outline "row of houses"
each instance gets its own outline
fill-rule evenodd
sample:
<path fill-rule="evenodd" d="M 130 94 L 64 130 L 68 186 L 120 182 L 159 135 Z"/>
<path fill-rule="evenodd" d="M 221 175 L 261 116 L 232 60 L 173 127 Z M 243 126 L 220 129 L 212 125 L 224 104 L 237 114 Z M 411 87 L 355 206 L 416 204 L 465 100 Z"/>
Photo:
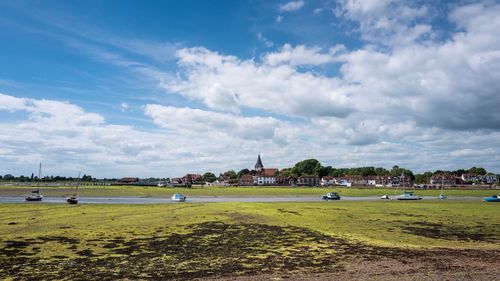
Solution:
<path fill-rule="evenodd" d="M 433 175 L 430 179 L 430 185 L 453 185 L 476 184 L 489 184 L 498 183 L 499 179 L 497 175 L 484 175 L 468 173 L 463 174 L 459 176 L 445 173 L 440 173 L 442 174 L 437 174 Z"/>
<path fill-rule="evenodd" d="M 354 186 L 395 187 L 400 186 L 413 186 L 410 175 L 392 176 L 345 176 L 341 177 L 325 176 L 321 178 L 312 176 L 303 176 L 296 178 L 273 176 L 258 174 L 256 175 L 243 175 L 240 179 L 239 186 L 267 186 L 271 185 L 282 186 L 343 186 L 347 187 Z M 500 182 L 498 176 L 494 175 L 473 175 L 457 176 L 446 174 L 439 174 L 431 177 L 429 185 L 456 185 L 479 184 L 491 184 Z"/>
<path fill-rule="evenodd" d="M 256 174 L 249 174 L 241 176 L 239 182 L 239 186 L 267 186 L 271 185 L 282 186 L 351 186 L 364 186 L 368 185 L 377 186 L 394 186 L 405 185 L 409 186 L 411 183 L 411 178 L 407 175 L 403 176 L 403 175 L 394 177 L 388 176 L 371 176 L 367 177 L 357 176 L 347 176 L 341 177 L 325 176 L 321 178 L 314 176 L 301 176 L 297 178 L 278 176 L 278 169 L 274 168 L 264 168 L 259 154 L 255 167 Z"/>
<path fill-rule="evenodd" d="M 329 176 L 320 177 L 310 176 L 302 176 L 297 178 L 259 175 L 244 175 L 240 178 L 239 185 L 242 186 L 267 186 L 271 185 L 282 186 L 344 186 L 348 187 L 353 186 L 400 186 L 404 183 L 407 187 L 411 184 L 411 180 L 409 176 L 401 177 L 403 176 L 395 177 L 373 176 L 369 177 L 355 176 L 335 177 Z"/>
<path fill-rule="evenodd" d="M 176 186 L 206 185 L 213 186 L 228 186 L 232 185 L 249 186 L 344 186 L 348 187 L 353 186 L 372 186 L 376 187 L 411 186 L 413 185 L 410 175 L 392 176 L 365 176 L 357 175 L 337 177 L 329 176 L 325 176 L 321 178 L 314 176 L 301 176 L 297 178 L 280 176 L 278 168 L 264 168 L 259 154 L 254 168 L 254 172 L 240 176 L 239 180 L 232 179 L 227 175 L 220 175 L 216 181 L 208 183 L 203 181 L 203 176 L 199 174 L 188 174 L 182 177 L 176 178 L 171 178 L 169 182 L 161 182 L 157 184 L 161 186 L 165 185 Z M 454 185 L 477 184 L 489 184 L 498 183 L 499 179 L 497 175 L 483 175 L 468 173 L 457 175 L 446 173 L 432 175 L 428 184 L 433 185 Z M 146 184 L 150 183 L 143 182 L 138 178 L 123 178 L 117 182 L 123 184 Z"/>

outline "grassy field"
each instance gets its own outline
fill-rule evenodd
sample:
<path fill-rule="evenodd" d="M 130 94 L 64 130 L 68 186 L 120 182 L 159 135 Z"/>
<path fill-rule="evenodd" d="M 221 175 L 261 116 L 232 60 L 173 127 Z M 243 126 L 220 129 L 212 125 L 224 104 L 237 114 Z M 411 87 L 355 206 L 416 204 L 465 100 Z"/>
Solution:
<path fill-rule="evenodd" d="M 341 196 L 380 196 L 386 194 L 393 195 L 402 193 L 403 190 L 375 188 L 356 188 L 334 187 L 325 188 L 291 187 L 199 187 L 189 188 L 158 187 L 138 186 L 83 186 L 78 190 L 81 196 L 97 197 L 101 196 L 105 197 L 122 196 L 159 197 L 168 197 L 175 193 L 181 193 L 190 197 L 195 196 L 318 196 L 330 191 L 335 191 L 340 192 Z M 500 192 L 500 190 L 462 190 L 454 189 L 445 191 L 448 196 L 475 196 L 479 197 L 486 196 Z M 30 193 L 33 187 L 19 186 L 0 186 L 0 196 L 22 196 Z M 42 190 L 45 196 L 65 196 L 73 193 L 74 187 L 43 187 Z M 440 190 L 416 190 L 417 194 L 423 196 L 439 196 Z"/>
<path fill-rule="evenodd" d="M 343 275 L 368 269 L 370 264 L 386 261 L 405 275 L 412 273 L 404 268 L 411 262 L 413 267 L 423 266 L 430 272 L 468 272 L 491 266 L 498 266 L 500 258 L 500 204 L 459 201 L 396 202 L 392 201 L 374 202 L 340 202 L 307 203 L 229 203 L 142 205 L 79 205 L 75 206 L 54 204 L 0 204 L 0 279 L 58 279 L 79 280 L 144 279 L 187 279 L 215 276 L 231 278 L 259 274 L 279 275 L 284 272 L 302 274 L 314 272 L 335 272 Z M 360 270 L 359 264 L 366 265 Z"/>

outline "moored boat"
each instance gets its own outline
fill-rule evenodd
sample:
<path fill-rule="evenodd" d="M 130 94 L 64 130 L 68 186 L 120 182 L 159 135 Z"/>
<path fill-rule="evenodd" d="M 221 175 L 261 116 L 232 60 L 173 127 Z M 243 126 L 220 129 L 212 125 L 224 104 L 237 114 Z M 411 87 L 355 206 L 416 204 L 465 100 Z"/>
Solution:
<path fill-rule="evenodd" d="M 81 172 L 80 170 L 78 177 L 78 180 L 76 185 L 74 194 L 72 196 L 68 197 L 66 201 L 67 201 L 68 204 L 78 204 L 79 199 L 78 196 L 78 190 L 80 182 L 80 178 Z"/>
<path fill-rule="evenodd" d="M 322 199 L 325 200 L 340 200 L 341 197 L 340 196 L 337 192 L 331 192 L 327 193 L 328 194 L 322 196 Z"/>
<path fill-rule="evenodd" d="M 171 200 L 180 202 L 184 202 L 186 200 L 186 196 L 185 196 L 181 194 L 178 193 L 174 194 L 171 198 Z"/>
<path fill-rule="evenodd" d="M 422 198 L 422 197 L 414 195 L 414 192 L 412 191 L 405 191 L 404 193 L 396 197 L 397 200 L 421 200 Z"/>
<path fill-rule="evenodd" d="M 447 197 L 444 193 L 444 173 L 442 176 L 441 191 L 439 197 L 438 195 L 438 199 L 442 200 L 447 199 Z"/>
<path fill-rule="evenodd" d="M 40 162 L 39 167 L 38 179 L 37 190 L 32 191 L 31 195 L 29 195 L 24 199 L 27 201 L 42 201 L 43 197 L 40 187 L 41 177 L 41 164 Z"/>
<path fill-rule="evenodd" d="M 32 191 L 31 195 L 30 195 L 25 198 L 27 202 L 28 201 L 42 201 L 43 197 L 43 196 L 40 192 L 39 190 L 36 190 Z"/>
<path fill-rule="evenodd" d="M 78 197 L 76 196 L 71 196 L 67 198 L 67 203 L 70 204 L 77 204 L 78 202 Z"/>
<path fill-rule="evenodd" d="M 498 195 L 493 195 L 488 197 L 484 197 L 483 200 L 486 202 L 500 202 L 500 194 Z"/>

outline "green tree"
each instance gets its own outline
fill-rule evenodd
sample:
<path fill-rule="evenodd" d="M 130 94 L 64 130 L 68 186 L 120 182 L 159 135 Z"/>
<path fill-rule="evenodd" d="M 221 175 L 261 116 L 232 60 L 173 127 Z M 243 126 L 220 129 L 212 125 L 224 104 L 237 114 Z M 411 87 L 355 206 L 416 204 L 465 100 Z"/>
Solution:
<path fill-rule="evenodd" d="M 376 175 L 379 176 L 386 176 L 390 174 L 390 172 L 386 169 L 382 167 L 377 167 L 376 169 L 375 167 L 375 171 L 374 169 Z"/>
<path fill-rule="evenodd" d="M 473 167 L 466 171 L 469 173 L 483 175 L 487 174 L 487 172 L 484 168 L 480 167 Z"/>
<path fill-rule="evenodd" d="M 205 172 L 207 173 L 204 173 L 202 177 L 203 181 L 208 182 L 214 182 L 217 178 L 214 173 L 209 172 Z"/>
<path fill-rule="evenodd" d="M 224 172 L 224 176 L 229 176 L 229 178 L 233 180 L 238 178 L 238 176 L 235 171 L 231 170 L 229 171 Z"/>
<path fill-rule="evenodd" d="M 315 159 L 308 159 L 299 162 L 295 164 L 295 165 L 292 169 L 292 173 L 293 173 L 300 176 L 305 175 L 318 176 L 321 168 L 322 167 L 319 161 Z"/>
<path fill-rule="evenodd" d="M 245 175 L 250 173 L 250 170 L 245 168 L 245 169 L 240 170 L 237 174 L 237 177 L 240 178 L 241 178 L 241 176 Z"/>
<path fill-rule="evenodd" d="M 333 168 L 330 166 L 326 166 L 324 167 L 320 167 L 318 173 L 318 175 L 321 179 L 324 176 L 326 176 L 330 174 L 331 172 L 332 174 Z"/>
<path fill-rule="evenodd" d="M 415 178 L 415 177 L 412 171 L 408 169 L 400 168 L 400 167 L 396 165 L 391 169 L 390 174 L 390 175 L 394 177 L 396 176 L 400 176 L 404 173 L 406 176 L 410 176 L 411 180 L 414 180 Z"/>
<path fill-rule="evenodd" d="M 432 177 L 433 173 L 429 171 L 426 172 L 422 174 L 416 174 L 415 177 L 415 183 L 420 184 L 429 184 L 430 182 L 430 178 Z"/>

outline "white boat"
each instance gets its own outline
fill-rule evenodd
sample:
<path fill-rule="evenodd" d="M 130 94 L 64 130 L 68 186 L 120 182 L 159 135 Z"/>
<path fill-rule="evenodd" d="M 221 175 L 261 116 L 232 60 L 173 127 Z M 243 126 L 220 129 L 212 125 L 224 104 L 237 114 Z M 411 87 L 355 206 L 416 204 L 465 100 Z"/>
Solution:
<path fill-rule="evenodd" d="M 421 200 L 422 198 L 422 197 L 414 195 L 414 192 L 412 191 L 408 191 L 404 190 L 405 189 L 404 180 L 405 176 L 403 170 L 402 177 L 402 185 L 404 191 L 404 193 L 394 197 L 398 200 Z"/>
<path fill-rule="evenodd" d="M 340 196 L 337 192 L 331 192 L 327 193 L 328 194 L 322 196 L 322 199 L 325 200 L 340 200 L 341 197 Z"/>
<path fill-rule="evenodd" d="M 384 199 L 388 200 L 391 199 L 388 195 L 384 195 L 380 197 L 380 199 Z"/>
<path fill-rule="evenodd" d="M 42 201 L 43 197 L 43 196 L 40 189 L 41 175 L 41 163 L 39 163 L 39 172 L 38 177 L 37 190 L 33 190 L 31 194 L 26 197 L 26 201 Z"/>
<path fill-rule="evenodd" d="M 404 191 L 404 193 L 396 197 L 397 200 L 421 200 L 422 198 L 422 197 L 414 195 L 414 192 L 412 191 Z"/>
<path fill-rule="evenodd" d="M 444 193 L 444 175 L 443 173 L 442 178 L 441 191 L 439 197 L 438 195 L 438 199 L 442 200 L 447 199 L 447 197 Z"/>
<path fill-rule="evenodd" d="M 174 194 L 171 198 L 171 200 L 180 202 L 184 202 L 186 200 L 186 196 L 185 196 L 181 194 L 178 193 Z"/>

